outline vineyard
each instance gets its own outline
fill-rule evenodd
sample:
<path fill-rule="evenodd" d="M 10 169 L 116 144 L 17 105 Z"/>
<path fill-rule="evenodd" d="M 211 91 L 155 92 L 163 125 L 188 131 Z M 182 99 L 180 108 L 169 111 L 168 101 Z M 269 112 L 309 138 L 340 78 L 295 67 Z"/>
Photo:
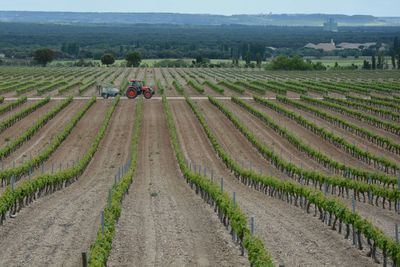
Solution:
<path fill-rule="evenodd" d="M 286 266 L 400 266 L 400 71 L 323 71 L 301 72 L 267 71 L 255 69 L 202 68 L 32 67 L 0 67 L 0 266 L 133 266 Z M 124 94 L 129 79 L 138 79 L 157 89 L 153 99 L 127 99 Z M 102 99 L 97 90 L 97 84 L 111 84 L 122 92 L 121 97 Z"/>

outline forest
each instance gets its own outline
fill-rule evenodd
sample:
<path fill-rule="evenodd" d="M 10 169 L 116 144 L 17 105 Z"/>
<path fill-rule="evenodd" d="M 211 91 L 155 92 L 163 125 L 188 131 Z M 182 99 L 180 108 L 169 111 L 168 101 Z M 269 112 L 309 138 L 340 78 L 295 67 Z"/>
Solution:
<path fill-rule="evenodd" d="M 254 61 L 257 57 L 268 58 L 278 54 L 321 57 L 326 56 L 370 56 L 375 52 L 367 49 L 361 52 L 356 50 L 327 52 L 311 49 L 303 49 L 304 45 L 308 43 L 330 42 L 333 38 L 336 43 L 345 42 L 354 42 L 359 43 L 372 42 L 392 44 L 395 36 L 400 36 L 400 27 L 341 27 L 339 32 L 324 32 L 321 27 L 256 26 L 234 25 L 205 26 L 183 25 L 167 25 L 145 24 L 123 25 L 78 24 L 74 25 L 19 23 L 0 23 L 0 53 L 4 54 L 6 58 L 27 59 L 31 57 L 34 50 L 41 47 L 48 47 L 56 51 L 56 58 L 63 59 L 70 59 L 87 58 L 100 59 L 104 53 L 112 53 L 121 60 L 128 51 L 138 51 L 143 58 L 194 58 L 201 56 L 205 58 L 230 59 L 250 57 Z"/>

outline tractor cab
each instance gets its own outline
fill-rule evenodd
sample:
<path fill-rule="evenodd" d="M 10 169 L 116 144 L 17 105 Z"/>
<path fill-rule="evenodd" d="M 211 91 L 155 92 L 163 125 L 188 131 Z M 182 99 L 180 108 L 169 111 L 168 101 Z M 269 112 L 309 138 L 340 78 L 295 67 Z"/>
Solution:
<path fill-rule="evenodd" d="M 137 88 L 141 88 L 144 84 L 144 83 L 143 81 L 135 80 L 130 80 L 129 85 L 129 86 Z"/>

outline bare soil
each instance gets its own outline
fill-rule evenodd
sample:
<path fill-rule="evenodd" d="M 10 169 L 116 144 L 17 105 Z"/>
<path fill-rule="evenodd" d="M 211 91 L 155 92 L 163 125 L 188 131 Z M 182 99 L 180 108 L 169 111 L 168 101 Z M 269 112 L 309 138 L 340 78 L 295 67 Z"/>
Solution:
<path fill-rule="evenodd" d="M 88 167 L 78 181 L 66 188 L 51 195 L 41 198 L 20 212 L 15 219 L 9 219 L 0 229 L 0 266 L 81 266 L 81 253 L 88 250 L 90 243 L 95 239 L 100 223 L 100 212 L 106 206 L 108 192 L 114 181 L 114 176 L 119 166 L 126 162 L 130 147 L 127 143 L 131 138 L 134 116 L 130 116 L 134 111 L 134 105 L 127 101 L 122 101 L 117 108 L 104 138 L 101 142 L 98 150 Z"/>
<path fill-rule="evenodd" d="M 238 204 L 248 217 L 255 216 L 255 232 L 264 242 L 266 248 L 270 253 L 276 264 L 283 263 L 287 266 L 378 266 L 361 252 L 352 246 L 351 242 L 322 224 L 318 219 L 300 209 L 251 189 L 238 182 L 225 167 L 217 157 L 206 136 L 197 120 L 186 103 L 177 101 L 170 101 L 178 130 L 179 140 L 182 145 L 186 157 L 194 162 L 200 162 L 209 168 L 214 170 L 214 177 L 224 177 L 224 189 L 231 194 L 236 191 Z M 234 142 L 230 146 L 242 146 L 242 144 Z"/>
<path fill-rule="evenodd" d="M 139 153 L 138 168 L 134 177 L 134 181 L 123 203 L 122 215 L 118 223 L 116 236 L 113 242 L 113 248 L 107 266 L 244 266 L 248 265 L 247 259 L 240 256 L 240 252 L 225 229 L 211 209 L 188 187 L 180 172 L 170 142 L 166 121 L 161 102 L 157 101 L 144 103 L 144 119 L 142 129 L 142 140 L 139 147 Z"/>
<path fill-rule="evenodd" d="M 27 101 L 21 105 L 9 111 L 5 112 L 1 114 L 0 115 L 0 122 L 7 119 L 8 118 L 17 112 L 23 109 L 24 109 L 30 105 L 34 103 L 34 101 Z M 2 104 L 0 105 L 6 105 L 12 102 L 14 102 L 14 100 L 12 101 L 6 101 Z"/>
<path fill-rule="evenodd" d="M 306 111 L 301 110 L 285 104 L 279 102 L 279 104 L 290 110 L 291 110 L 302 116 L 310 121 L 315 123 L 321 127 L 328 129 L 335 134 L 344 138 L 349 142 L 353 143 L 362 149 L 367 150 L 377 155 L 382 156 L 395 161 L 399 164 L 400 162 L 400 156 L 390 152 L 376 145 L 371 143 L 364 139 L 348 131 L 334 125 L 325 120 L 318 117 Z"/>
<path fill-rule="evenodd" d="M 44 126 L 32 137 L 16 150 L 10 154 L 7 158 L 3 159 L 3 163 L 6 165 L 10 165 L 15 161 L 16 165 L 20 164 L 21 162 L 26 160 L 39 154 L 41 150 L 49 144 L 51 139 L 61 131 L 77 111 L 84 105 L 84 101 L 79 100 L 75 100 L 62 110 L 52 119 Z"/>
<path fill-rule="evenodd" d="M 18 136 L 25 131 L 30 127 L 39 119 L 44 115 L 51 109 L 59 103 L 58 101 L 50 101 L 50 102 L 29 114 L 2 132 L 0 134 L 0 147 L 4 147 L 8 141 L 12 140 L 13 139 L 17 136 Z M 30 102 L 29 105 L 34 105 L 35 103 Z"/>

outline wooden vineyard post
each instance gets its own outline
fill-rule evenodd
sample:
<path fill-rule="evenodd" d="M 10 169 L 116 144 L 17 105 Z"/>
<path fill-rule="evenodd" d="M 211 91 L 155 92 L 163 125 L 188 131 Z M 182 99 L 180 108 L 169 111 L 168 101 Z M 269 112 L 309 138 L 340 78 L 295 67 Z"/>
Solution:
<path fill-rule="evenodd" d="M 86 252 L 82 252 L 82 265 L 83 267 L 87 267 L 88 265 L 87 256 Z"/>
<path fill-rule="evenodd" d="M 400 190 L 400 171 L 398 171 L 398 190 Z M 397 213 L 400 214 L 400 201 L 397 201 Z"/>
<path fill-rule="evenodd" d="M 355 213 L 355 193 L 353 189 L 352 204 L 352 212 Z M 354 226 L 355 228 L 354 223 L 352 228 L 353 234 L 353 245 L 356 245 L 356 232 Z"/>
<path fill-rule="evenodd" d="M 101 214 L 101 221 L 102 233 L 104 237 L 104 211 L 102 211 Z"/>
<path fill-rule="evenodd" d="M 250 220 L 250 229 L 251 235 L 254 235 L 255 226 L 255 222 L 254 217 L 251 217 Z"/>
<path fill-rule="evenodd" d="M 11 182 L 10 180 L 11 185 L 11 189 L 14 190 L 14 174 L 11 178 Z"/>

